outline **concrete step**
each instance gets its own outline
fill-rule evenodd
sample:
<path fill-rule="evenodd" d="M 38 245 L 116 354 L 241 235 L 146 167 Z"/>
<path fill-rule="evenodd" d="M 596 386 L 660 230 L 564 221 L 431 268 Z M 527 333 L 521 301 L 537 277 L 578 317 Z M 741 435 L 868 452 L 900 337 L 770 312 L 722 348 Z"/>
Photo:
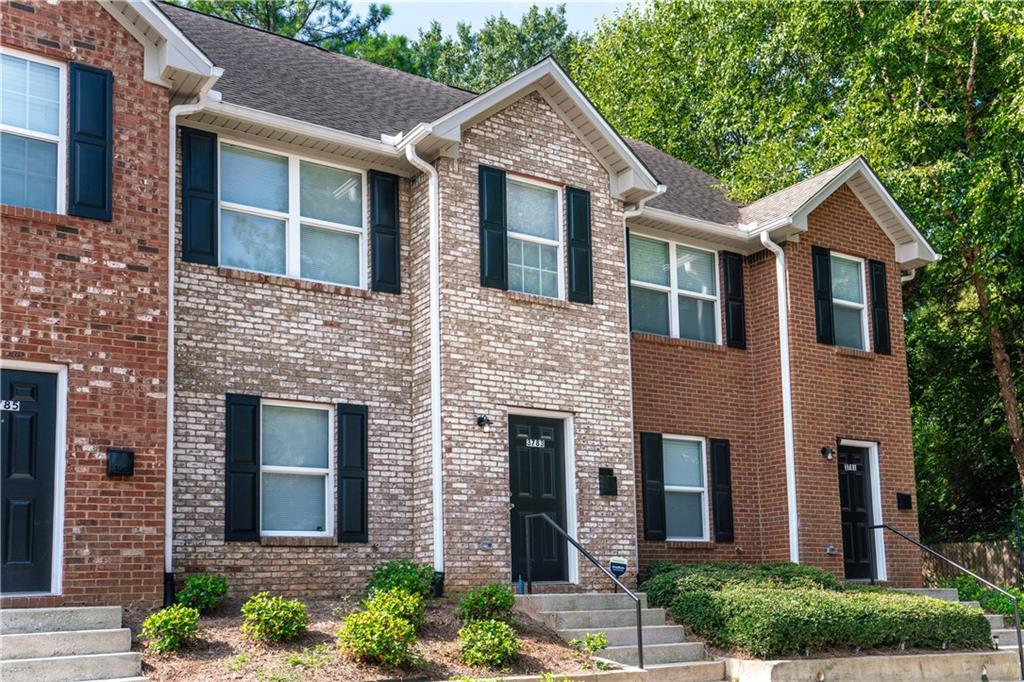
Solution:
<path fill-rule="evenodd" d="M 636 621 L 635 611 L 630 609 L 615 609 L 611 610 L 577 611 L 564 611 L 548 612 L 539 614 L 539 619 L 555 630 L 608 628 L 634 626 Z M 665 609 L 644 609 L 641 613 L 641 618 L 643 625 L 665 625 Z"/>
<path fill-rule="evenodd" d="M 141 673 L 141 654 L 134 652 L 128 652 L 10 660 L 0 661 L 0 680 L 24 680 L 34 682 L 65 682 L 89 680 L 109 680 L 123 678 L 139 677 Z"/>
<path fill-rule="evenodd" d="M 118 653 L 131 651 L 131 631 L 125 628 L 113 629 L 0 635 L 0 660 L 52 657 L 85 654 Z"/>
<path fill-rule="evenodd" d="M 986 618 L 988 619 L 990 626 L 993 630 L 1003 629 L 1007 627 L 1007 620 L 1003 614 L 986 614 Z"/>
<path fill-rule="evenodd" d="M 583 639 L 586 634 L 603 632 L 607 638 L 609 646 L 636 645 L 636 629 L 634 625 L 629 627 L 593 628 L 559 630 L 557 634 L 567 641 L 575 638 Z M 683 626 L 664 625 L 660 626 L 643 626 L 643 638 L 644 644 L 681 643 L 685 641 L 685 634 Z"/>
<path fill-rule="evenodd" d="M 959 592 L 954 588 L 899 588 L 903 591 L 909 593 L 947 601 L 959 601 Z"/>
<path fill-rule="evenodd" d="M 677 663 L 646 665 L 647 676 L 647 682 L 720 682 L 725 679 L 725 661 L 720 660 L 716 661 L 698 661 Z"/>
<path fill-rule="evenodd" d="M 0 635 L 14 634 L 60 632 L 106 629 L 117 629 L 121 627 L 121 606 L 98 606 L 96 607 L 74 607 L 15 609 L 5 609 L 0 612 Z"/>
<path fill-rule="evenodd" d="M 959 601 L 960 604 L 974 608 L 981 608 L 980 602 L 976 601 Z"/>
<path fill-rule="evenodd" d="M 702 642 L 673 643 L 645 645 L 644 650 L 645 665 L 699 661 L 705 659 L 705 646 Z M 600 652 L 599 657 L 620 663 L 634 666 L 638 665 L 638 656 L 637 647 L 634 645 L 609 647 Z"/>
<path fill-rule="evenodd" d="M 516 595 L 517 606 L 535 613 L 563 611 L 581 611 L 627 609 L 635 609 L 635 602 L 627 595 L 623 593 L 568 593 L 564 594 L 548 594 Z M 647 606 L 646 595 L 639 594 L 642 608 Z"/>
<path fill-rule="evenodd" d="M 1017 641 L 1016 632 L 1015 628 L 1001 628 L 992 630 L 992 636 L 994 637 L 998 636 L 1000 645 L 1009 644 L 1015 646 Z"/>

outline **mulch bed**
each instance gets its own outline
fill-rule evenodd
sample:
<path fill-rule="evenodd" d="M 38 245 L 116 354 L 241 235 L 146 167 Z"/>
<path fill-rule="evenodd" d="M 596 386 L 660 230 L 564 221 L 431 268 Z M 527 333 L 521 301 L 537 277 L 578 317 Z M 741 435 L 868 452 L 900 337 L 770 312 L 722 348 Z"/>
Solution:
<path fill-rule="evenodd" d="M 225 601 L 213 615 L 201 617 L 202 637 L 188 648 L 175 654 L 155 654 L 146 651 L 144 644 L 135 643 L 134 648 L 143 653 L 143 675 L 154 681 L 202 680 L 206 681 L 257 680 L 261 682 L 299 682 L 303 680 L 341 680 L 353 682 L 376 680 L 445 680 L 455 678 L 492 678 L 497 675 L 534 674 L 545 672 L 568 674 L 584 670 L 584 660 L 550 629 L 522 614 L 516 613 L 515 629 L 522 643 L 521 655 L 506 671 L 472 668 L 460 663 L 457 633 L 461 625 L 455 614 L 455 603 L 447 598 L 430 600 L 425 624 L 418 636 L 416 649 L 421 661 L 414 669 L 386 669 L 354 662 L 336 647 L 335 633 L 344 615 L 358 609 L 358 599 L 305 600 L 311 621 L 307 632 L 293 642 L 274 646 L 253 644 L 241 636 L 240 601 Z M 314 665 L 293 665 L 287 657 L 319 645 L 326 651 Z M 126 614 L 126 619 L 135 633 L 146 614 Z"/>

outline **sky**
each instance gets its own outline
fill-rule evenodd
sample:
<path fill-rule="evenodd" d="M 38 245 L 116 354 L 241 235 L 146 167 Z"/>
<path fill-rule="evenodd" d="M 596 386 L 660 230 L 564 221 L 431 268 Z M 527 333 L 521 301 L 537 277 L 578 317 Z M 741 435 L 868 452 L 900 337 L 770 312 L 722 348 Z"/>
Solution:
<path fill-rule="evenodd" d="M 486 17 L 500 13 L 517 23 L 523 14 L 534 4 L 543 7 L 564 4 L 555 2 L 535 2 L 531 0 L 487 2 L 468 0 L 451 0 L 439 2 L 428 0 L 382 0 L 392 7 L 392 15 L 381 27 L 388 34 L 404 34 L 412 38 L 416 37 L 420 28 L 426 29 L 432 20 L 440 21 L 444 34 L 453 34 L 459 20 L 468 22 L 475 28 L 479 28 Z M 566 0 L 566 18 L 570 31 L 591 31 L 598 17 L 624 9 L 629 3 L 623 0 L 580 1 Z M 365 15 L 370 2 L 354 1 L 350 3 L 355 14 Z"/>

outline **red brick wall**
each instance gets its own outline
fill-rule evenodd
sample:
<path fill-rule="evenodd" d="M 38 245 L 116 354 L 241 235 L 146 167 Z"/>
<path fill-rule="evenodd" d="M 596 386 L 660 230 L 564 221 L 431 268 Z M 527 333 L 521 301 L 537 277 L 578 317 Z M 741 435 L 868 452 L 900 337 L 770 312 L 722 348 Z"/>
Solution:
<path fill-rule="evenodd" d="M 883 519 L 916 537 L 916 511 L 896 511 L 895 492 L 915 493 L 899 267 L 895 262 L 893 245 L 848 188 L 843 187 L 809 215 L 809 229 L 797 243 L 786 244 L 790 291 L 790 335 L 801 562 L 843 574 L 837 464 L 821 457 L 820 449 L 842 438 L 879 442 Z M 775 258 L 765 250 L 744 259 L 748 346 L 747 351 L 634 333 L 632 349 L 635 430 L 730 439 L 736 536 L 733 544 L 657 542 L 643 541 L 642 486 L 638 486 L 638 533 L 642 565 L 658 559 L 678 561 L 785 561 L 789 559 L 787 505 L 778 344 Z M 886 262 L 893 354 L 883 355 L 846 350 L 816 343 L 810 250 L 816 244 L 847 254 Z M 907 544 L 890 536 L 886 540 L 889 580 L 907 585 L 920 583 L 920 555 Z M 641 465 L 638 436 L 635 461 L 639 475 Z M 835 557 L 825 554 L 830 543 L 840 551 Z"/>
<path fill-rule="evenodd" d="M 162 599 L 165 422 L 167 362 L 167 177 L 167 89 L 143 81 L 143 48 L 96 2 L 51 3 L 25 0 L 4 4 L 0 39 L 5 46 L 63 61 L 76 61 L 114 71 L 114 148 L 113 221 L 106 222 L 2 206 L 0 239 L 2 358 L 67 365 L 69 381 L 62 597 L 42 599 L 6 599 L 3 605 L 149 603 Z M 135 476 L 110 478 L 106 474 L 106 447 L 127 447 L 135 450 Z"/>

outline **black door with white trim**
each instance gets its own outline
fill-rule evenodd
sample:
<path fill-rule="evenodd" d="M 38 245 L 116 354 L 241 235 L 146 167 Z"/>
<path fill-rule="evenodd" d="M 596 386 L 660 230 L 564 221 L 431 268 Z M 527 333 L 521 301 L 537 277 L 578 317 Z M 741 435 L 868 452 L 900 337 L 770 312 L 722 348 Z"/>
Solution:
<path fill-rule="evenodd" d="M 527 577 L 525 537 L 526 523 L 531 523 L 532 551 L 532 578 L 536 581 L 564 581 L 568 579 L 567 545 L 566 539 L 541 518 L 525 519 L 527 515 L 545 512 L 562 528 L 566 528 L 564 422 L 560 420 L 513 415 L 509 417 L 510 459 L 512 581 Z"/>
<path fill-rule="evenodd" d="M 2 537 L 0 585 L 4 594 L 30 592 L 50 592 L 51 588 L 56 433 L 57 374 L 4 369 L 0 374 L 0 399 L 8 401 L 0 415 L 2 426 L 0 437 L 0 470 L 2 474 L 2 508 Z"/>
<path fill-rule="evenodd" d="M 840 445 L 838 459 L 840 499 L 845 579 L 866 579 L 871 577 L 872 548 L 871 541 L 871 518 L 868 468 L 868 452 L 866 448 Z"/>

